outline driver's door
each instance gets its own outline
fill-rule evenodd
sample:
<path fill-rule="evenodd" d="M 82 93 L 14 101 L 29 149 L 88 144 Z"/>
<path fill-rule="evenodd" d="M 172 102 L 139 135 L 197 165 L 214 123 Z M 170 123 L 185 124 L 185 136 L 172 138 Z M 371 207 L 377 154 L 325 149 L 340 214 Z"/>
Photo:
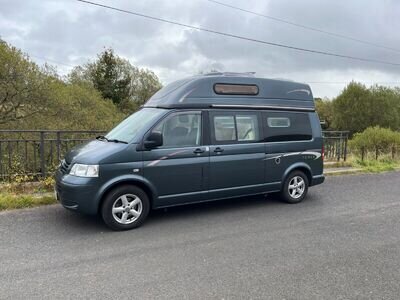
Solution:
<path fill-rule="evenodd" d="M 209 156 L 208 147 L 204 146 L 202 142 L 202 111 L 173 112 L 157 124 L 153 130 L 162 133 L 163 139 L 163 146 L 154 149 L 143 151 L 144 169 L 144 177 L 150 181 L 156 188 L 158 195 L 155 206 L 159 207 L 183 203 L 200 201 L 204 199 L 207 192 L 207 188 L 204 183 L 203 175 L 209 163 Z"/>

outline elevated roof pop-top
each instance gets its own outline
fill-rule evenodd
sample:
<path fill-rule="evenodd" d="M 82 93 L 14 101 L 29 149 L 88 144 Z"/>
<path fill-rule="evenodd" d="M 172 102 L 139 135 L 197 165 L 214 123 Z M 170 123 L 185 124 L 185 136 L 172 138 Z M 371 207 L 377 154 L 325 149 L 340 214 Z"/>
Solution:
<path fill-rule="evenodd" d="M 144 106 L 147 107 L 170 108 L 206 108 L 210 107 L 219 108 L 248 108 L 271 109 L 280 109 L 314 111 L 315 107 L 312 92 L 310 88 L 307 84 L 294 82 L 286 80 L 268 79 L 255 77 L 253 73 L 212 73 L 208 74 L 195 76 L 176 81 L 164 87 L 150 98 Z"/>

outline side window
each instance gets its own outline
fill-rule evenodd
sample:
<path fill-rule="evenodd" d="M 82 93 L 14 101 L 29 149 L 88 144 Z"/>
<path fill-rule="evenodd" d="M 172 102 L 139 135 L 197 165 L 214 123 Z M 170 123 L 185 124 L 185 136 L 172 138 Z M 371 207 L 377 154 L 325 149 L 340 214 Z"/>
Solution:
<path fill-rule="evenodd" d="M 286 117 L 267 117 L 267 122 L 269 127 L 290 127 L 290 119 Z"/>
<path fill-rule="evenodd" d="M 213 113 L 211 118 L 212 120 L 212 136 L 214 140 L 214 143 L 224 143 L 247 142 L 255 142 L 260 140 L 258 113 L 231 113 L 233 114 L 223 113 L 224 114 Z"/>
<path fill-rule="evenodd" d="M 238 141 L 255 141 L 259 140 L 258 120 L 257 115 L 237 115 L 236 118 L 237 129 L 238 137 Z"/>
<path fill-rule="evenodd" d="M 234 116 L 214 116 L 213 120 L 214 126 L 215 140 L 218 141 L 235 141 L 236 139 L 236 130 L 235 125 Z"/>
<path fill-rule="evenodd" d="M 312 139 L 312 131 L 309 117 L 307 113 L 287 112 L 265 112 L 263 115 L 263 120 L 265 136 L 264 140 L 267 142 L 293 141 L 304 140 L 308 140 Z"/>
<path fill-rule="evenodd" d="M 159 132 L 163 135 L 163 147 L 167 147 L 171 148 L 176 147 L 182 147 L 199 146 L 201 143 L 201 113 L 178 113 L 168 117 L 156 126 L 152 131 Z"/>

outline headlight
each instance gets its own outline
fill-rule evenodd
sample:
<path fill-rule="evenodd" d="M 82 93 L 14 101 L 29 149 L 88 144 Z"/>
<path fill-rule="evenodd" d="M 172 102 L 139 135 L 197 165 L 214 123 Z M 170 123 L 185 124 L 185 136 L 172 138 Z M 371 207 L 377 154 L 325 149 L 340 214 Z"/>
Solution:
<path fill-rule="evenodd" d="M 74 164 L 69 173 L 70 175 L 82 177 L 98 177 L 99 175 L 99 165 L 92 165 L 78 164 Z"/>

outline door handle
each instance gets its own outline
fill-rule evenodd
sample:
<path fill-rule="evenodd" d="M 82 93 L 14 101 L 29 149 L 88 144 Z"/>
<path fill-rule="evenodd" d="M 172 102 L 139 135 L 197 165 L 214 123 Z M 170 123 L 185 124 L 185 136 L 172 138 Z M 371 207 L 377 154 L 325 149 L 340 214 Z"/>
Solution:
<path fill-rule="evenodd" d="M 205 152 L 206 151 L 200 148 L 198 148 L 194 150 L 193 153 L 196 154 L 200 154 Z"/>
<path fill-rule="evenodd" d="M 224 151 L 225 150 L 219 147 L 215 148 L 214 151 L 216 153 L 220 153 Z"/>

